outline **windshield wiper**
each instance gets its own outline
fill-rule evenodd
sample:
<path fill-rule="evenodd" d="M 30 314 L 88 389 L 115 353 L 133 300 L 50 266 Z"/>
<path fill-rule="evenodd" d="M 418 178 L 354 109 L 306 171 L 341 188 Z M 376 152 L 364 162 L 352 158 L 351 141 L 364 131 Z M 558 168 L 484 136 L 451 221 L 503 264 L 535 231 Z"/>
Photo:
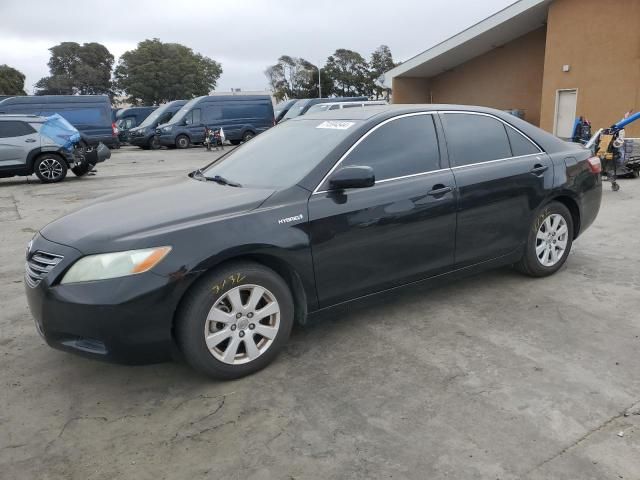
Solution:
<path fill-rule="evenodd" d="M 198 169 L 189 175 L 193 178 L 200 181 L 212 181 L 222 185 L 225 185 L 233 187 L 243 187 L 240 183 L 232 181 L 223 177 L 219 175 L 215 175 L 214 177 L 208 177 L 203 173 L 202 169 Z"/>

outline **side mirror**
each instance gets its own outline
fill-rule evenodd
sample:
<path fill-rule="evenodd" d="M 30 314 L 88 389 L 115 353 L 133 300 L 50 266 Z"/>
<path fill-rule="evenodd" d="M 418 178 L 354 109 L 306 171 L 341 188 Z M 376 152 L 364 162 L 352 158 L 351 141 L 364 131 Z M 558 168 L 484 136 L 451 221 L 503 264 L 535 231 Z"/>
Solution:
<path fill-rule="evenodd" d="M 335 172 L 332 175 L 329 180 L 329 185 L 331 189 L 364 188 L 372 187 L 375 183 L 375 175 L 372 168 L 367 166 L 348 166 L 340 168 Z"/>

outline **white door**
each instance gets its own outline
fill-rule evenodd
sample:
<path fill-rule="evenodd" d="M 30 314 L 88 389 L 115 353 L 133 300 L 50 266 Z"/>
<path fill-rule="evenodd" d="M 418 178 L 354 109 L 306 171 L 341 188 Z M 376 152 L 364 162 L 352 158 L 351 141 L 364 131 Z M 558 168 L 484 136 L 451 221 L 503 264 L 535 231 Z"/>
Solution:
<path fill-rule="evenodd" d="M 557 92 L 556 105 L 556 114 L 554 134 L 561 138 L 570 139 L 572 136 L 576 117 L 577 95 L 577 90 L 560 90 Z"/>

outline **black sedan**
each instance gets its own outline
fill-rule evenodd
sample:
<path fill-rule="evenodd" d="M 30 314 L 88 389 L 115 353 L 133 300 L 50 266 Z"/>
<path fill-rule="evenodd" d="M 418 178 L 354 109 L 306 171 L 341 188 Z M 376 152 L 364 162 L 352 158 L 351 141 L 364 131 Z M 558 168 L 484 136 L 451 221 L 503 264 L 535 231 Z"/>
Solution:
<path fill-rule="evenodd" d="M 176 345 L 188 363 L 200 371 L 219 378 L 233 378 L 252 373 L 270 363 L 287 340 L 294 322 L 306 322 L 307 316 L 336 305 L 417 282 L 427 285 L 502 265 L 512 265 L 528 275 L 542 277 L 555 273 L 567 260 L 573 241 L 593 223 L 601 204 L 600 162 L 581 146 L 565 142 L 521 120 L 497 110 L 475 107 L 426 105 L 422 106 L 391 106 L 308 115 L 277 126 L 173 185 L 102 200 L 49 224 L 36 235 L 28 247 L 25 279 L 28 301 L 38 329 L 50 346 L 91 357 L 129 363 L 144 363 L 168 358 Z"/>

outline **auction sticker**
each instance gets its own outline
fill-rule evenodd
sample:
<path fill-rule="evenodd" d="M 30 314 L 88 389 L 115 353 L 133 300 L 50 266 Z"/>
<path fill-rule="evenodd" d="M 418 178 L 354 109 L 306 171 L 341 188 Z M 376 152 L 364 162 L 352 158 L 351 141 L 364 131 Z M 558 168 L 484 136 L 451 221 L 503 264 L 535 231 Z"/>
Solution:
<path fill-rule="evenodd" d="M 349 128 L 355 124 L 355 122 L 341 121 L 324 121 L 315 128 L 328 129 L 332 129 L 345 130 Z"/>

